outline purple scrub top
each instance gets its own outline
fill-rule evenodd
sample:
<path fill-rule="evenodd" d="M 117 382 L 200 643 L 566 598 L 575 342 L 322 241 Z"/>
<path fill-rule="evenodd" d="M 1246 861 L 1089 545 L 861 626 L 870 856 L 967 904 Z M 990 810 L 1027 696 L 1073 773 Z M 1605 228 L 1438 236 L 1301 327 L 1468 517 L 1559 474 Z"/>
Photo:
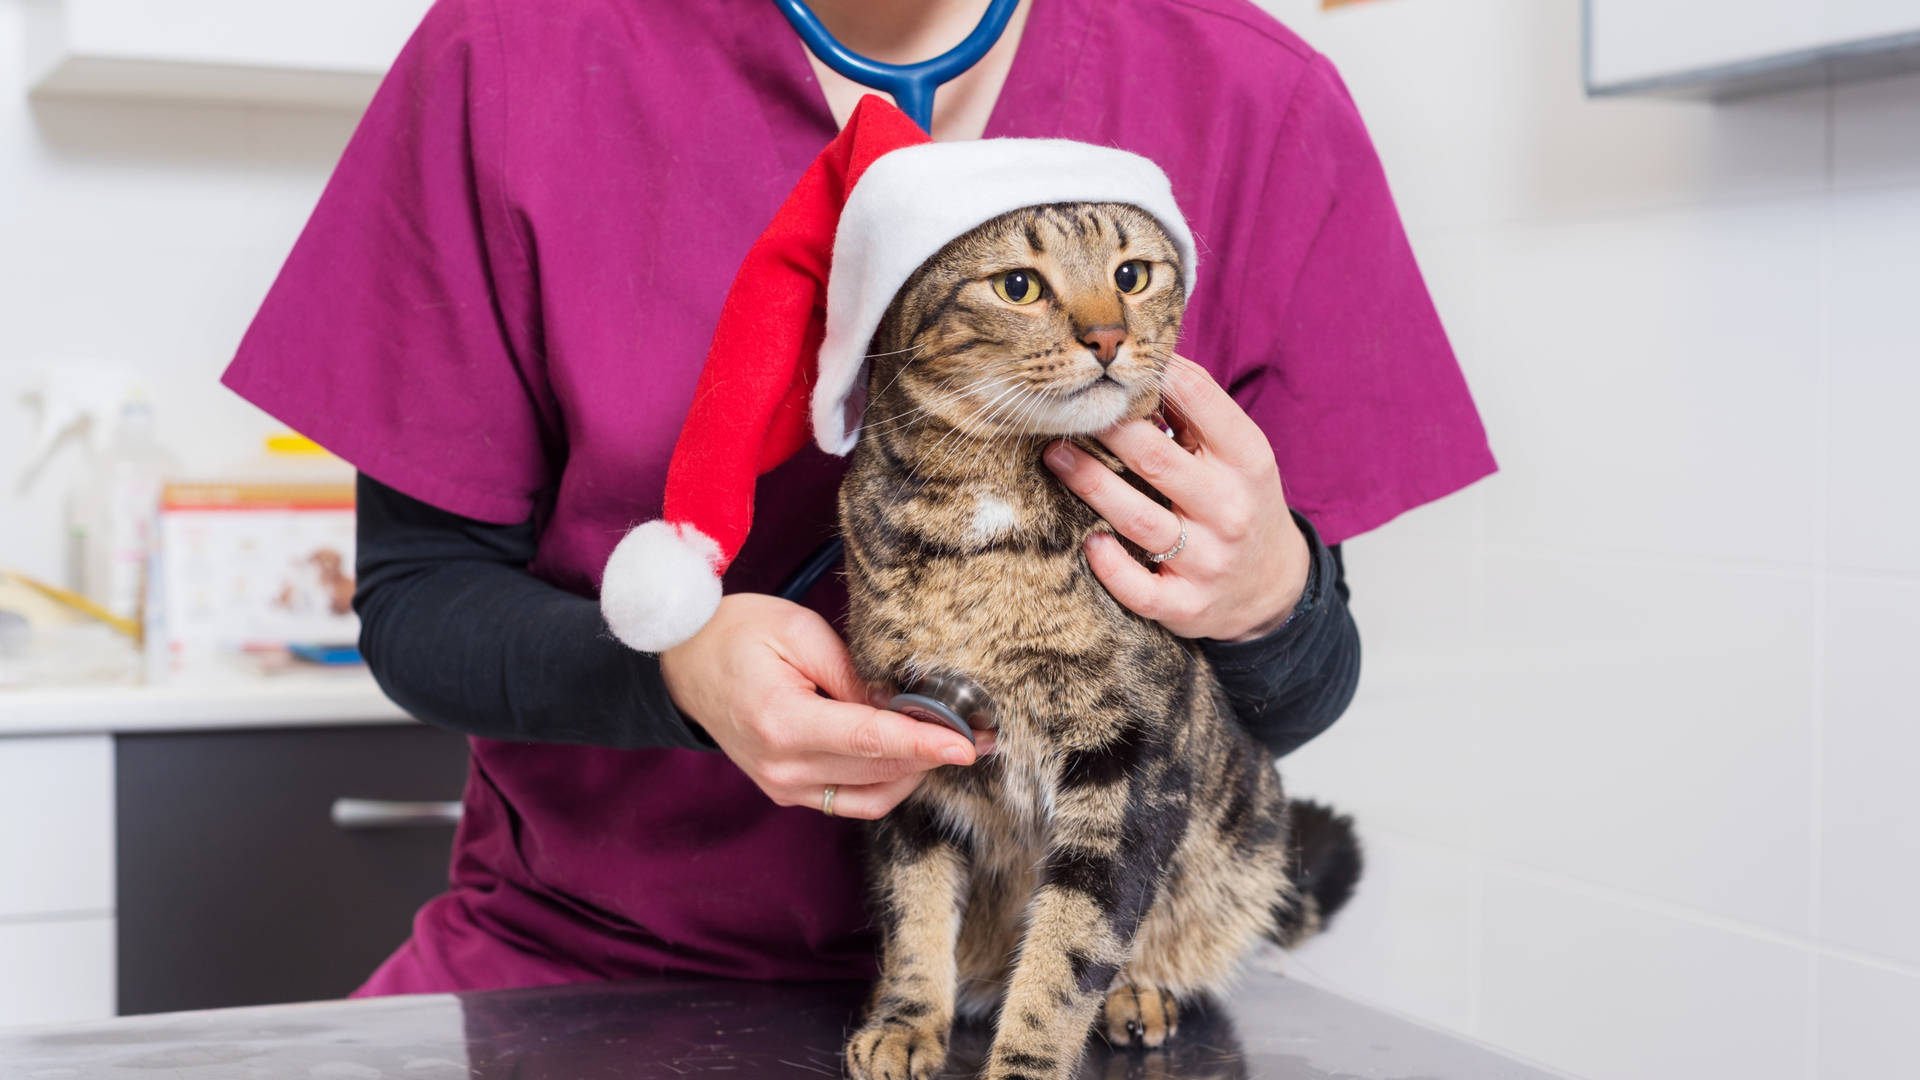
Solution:
<path fill-rule="evenodd" d="M 837 129 L 798 40 L 769 0 L 439 0 L 389 73 L 223 379 L 233 390 L 387 485 L 452 512 L 495 523 L 538 522 L 537 576 L 587 596 L 625 528 L 659 514 L 666 468 L 731 275 L 792 184 Z M 1330 65 L 1298 39 L 1243 0 L 1036 0 L 987 135 L 1069 138 L 1124 147 L 1162 164 L 1197 236 L 1203 266 L 1181 349 L 1229 388 L 1272 439 L 1291 502 L 1337 543 L 1494 470 L 1478 416 L 1417 268 L 1362 121 Z M 864 977 L 873 971 L 871 926 L 863 905 L 859 824 L 769 802 L 721 753 L 615 750 L 476 739 L 448 892 L 421 909 L 411 938 L 360 992 L 387 993 L 546 984 L 671 970 L 768 979 Z M 728 589 L 768 591 L 832 528 L 839 463 L 810 449 L 762 480 L 752 537 L 725 579 Z M 832 614 L 842 599 L 823 587 L 809 602 Z"/>

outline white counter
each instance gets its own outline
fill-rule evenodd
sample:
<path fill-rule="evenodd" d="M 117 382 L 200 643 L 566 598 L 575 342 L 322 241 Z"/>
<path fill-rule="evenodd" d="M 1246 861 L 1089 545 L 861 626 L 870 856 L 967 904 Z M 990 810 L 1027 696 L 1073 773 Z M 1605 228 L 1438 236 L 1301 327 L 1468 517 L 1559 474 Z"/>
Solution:
<path fill-rule="evenodd" d="M 246 678 L 179 682 L 156 686 L 136 685 L 82 686 L 0 690 L 0 737 L 57 734 L 109 733 L 410 722 L 408 715 L 386 698 L 363 668 L 335 671 L 300 671 Z"/>

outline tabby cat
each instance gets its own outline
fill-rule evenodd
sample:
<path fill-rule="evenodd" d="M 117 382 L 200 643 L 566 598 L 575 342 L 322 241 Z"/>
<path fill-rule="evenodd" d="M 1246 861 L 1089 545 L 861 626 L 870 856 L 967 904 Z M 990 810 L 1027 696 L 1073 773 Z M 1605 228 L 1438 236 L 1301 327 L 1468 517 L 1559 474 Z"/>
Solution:
<path fill-rule="evenodd" d="M 866 1022 L 850 1039 L 845 1059 L 854 1080 L 921 1080 L 940 1069 L 954 1017 L 999 1014 L 986 1074 L 992 1080 L 1068 1076 L 1104 1004 L 1106 1035 L 1117 1044 L 1159 1045 L 1177 1029 L 1180 1001 L 1222 985 L 1260 935 L 1288 945 L 1315 931 L 1345 900 L 1359 874 L 1359 852 L 1347 820 L 1284 798 L 1270 755 L 1239 727 L 1197 647 L 1117 604 L 1090 571 L 1081 545 L 1105 524 L 1042 465 L 1048 441 L 1067 435 L 1117 469 L 1119 464 L 1087 436 L 1123 419 L 1153 415 L 1186 304 L 1177 249 L 1153 217 L 1130 205 L 1069 203 L 1028 208 L 1000 216 L 946 245 L 899 290 L 872 344 L 868 412 L 839 497 L 851 595 L 850 644 L 860 674 L 874 685 L 909 686 L 930 675 L 964 674 L 988 693 L 997 707 L 997 750 L 971 767 L 940 768 L 873 830 L 873 878 L 883 937 L 882 972 Z"/>

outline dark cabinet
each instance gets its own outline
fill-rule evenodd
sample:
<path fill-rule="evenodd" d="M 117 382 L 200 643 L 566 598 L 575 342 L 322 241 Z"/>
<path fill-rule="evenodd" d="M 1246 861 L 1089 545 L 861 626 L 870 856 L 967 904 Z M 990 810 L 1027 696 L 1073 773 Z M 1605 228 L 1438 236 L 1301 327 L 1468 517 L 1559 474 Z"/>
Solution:
<path fill-rule="evenodd" d="M 419 724 L 123 735 L 116 738 L 118 1005 L 121 1015 L 340 997 L 350 992 L 407 937 L 416 908 L 445 888 L 453 827 L 448 802 L 459 799 L 466 772 L 466 740 Z"/>

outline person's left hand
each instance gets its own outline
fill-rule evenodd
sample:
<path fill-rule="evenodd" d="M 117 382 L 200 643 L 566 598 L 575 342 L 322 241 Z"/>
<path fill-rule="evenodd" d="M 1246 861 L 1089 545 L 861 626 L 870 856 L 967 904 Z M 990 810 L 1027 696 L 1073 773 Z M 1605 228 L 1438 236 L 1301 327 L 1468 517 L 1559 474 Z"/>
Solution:
<path fill-rule="evenodd" d="M 1044 458 L 1052 472 L 1119 532 L 1149 553 L 1168 552 L 1179 544 L 1184 520 L 1187 539 L 1178 554 L 1150 569 L 1140 564 L 1112 534 L 1097 533 L 1087 541 L 1087 558 L 1094 573 L 1119 603 L 1182 637 L 1238 641 L 1268 634 L 1287 619 L 1305 589 L 1311 554 L 1286 505 L 1276 459 L 1262 430 L 1200 366 L 1175 356 L 1168 365 L 1162 408 L 1176 438 L 1144 420 L 1127 421 L 1099 434 L 1098 439 L 1140 477 L 1172 501 L 1171 509 L 1161 506 L 1089 454 L 1063 440 L 1049 447 Z"/>

